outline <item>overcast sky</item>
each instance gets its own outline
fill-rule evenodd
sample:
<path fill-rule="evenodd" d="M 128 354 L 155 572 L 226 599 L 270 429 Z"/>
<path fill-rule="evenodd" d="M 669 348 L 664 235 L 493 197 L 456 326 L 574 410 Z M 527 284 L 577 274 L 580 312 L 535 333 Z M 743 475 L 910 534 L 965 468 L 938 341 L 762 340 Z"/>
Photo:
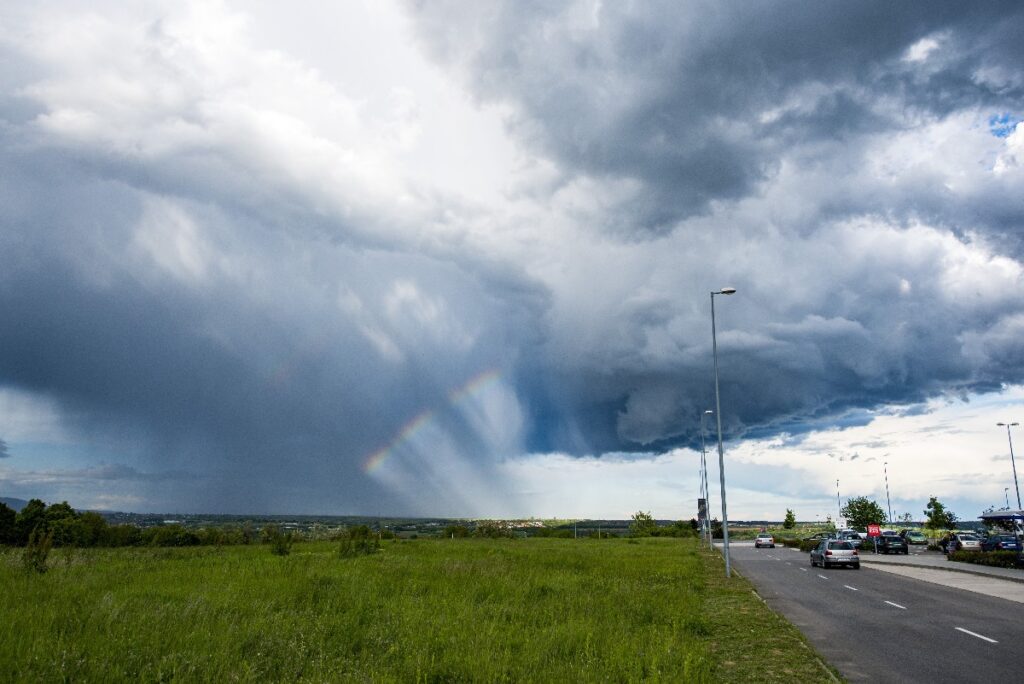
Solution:
<path fill-rule="evenodd" d="M 967 519 L 1015 497 L 1006 432 L 994 423 L 1024 419 L 1024 241 L 1024 5 L 1008 3 L 576 2 L 176 2 L 5 3 L 0 19 L 0 494 L 118 510 L 475 516 L 627 517 L 639 508 L 669 519 L 695 515 L 701 411 L 714 407 L 709 292 L 731 285 L 739 292 L 716 301 L 730 518 L 782 518 L 788 507 L 807 520 L 836 514 L 836 493 L 884 499 L 887 470 L 894 513 L 920 515 L 930 494 Z"/>

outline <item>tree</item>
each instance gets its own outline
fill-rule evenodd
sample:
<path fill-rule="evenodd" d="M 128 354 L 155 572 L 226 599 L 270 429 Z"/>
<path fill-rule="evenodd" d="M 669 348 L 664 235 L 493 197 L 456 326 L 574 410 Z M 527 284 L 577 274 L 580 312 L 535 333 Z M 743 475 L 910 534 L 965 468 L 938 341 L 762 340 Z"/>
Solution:
<path fill-rule="evenodd" d="M 795 515 L 794 511 L 790 509 L 786 509 L 786 513 L 783 524 L 784 529 L 794 529 L 796 522 Z"/>
<path fill-rule="evenodd" d="M 15 511 L 4 503 L 0 501 L 0 544 L 14 544 L 16 537 L 16 519 L 17 515 Z"/>
<path fill-rule="evenodd" d="M 880 524 L 887 521 L 885 512 L 877 503 L 862 496 L 849 499 L 846 505 L 840 511 L 841 515 L 846 518 L 850 527 L 857 529 L 865 529 L 870 524 Z"/>
<path fill-rule="evenodd" d="M 44 531 L 46 530 L 46 521 L 45 516 L 47 505 L 40 499 L 31 499 L 16 516 L 16 534 L 15 543 L 19 545 L 23 545 L 27 544 L 31 534 L 37 527 Z"/>
<path fill-rule="evenodd" d="M 936 530 L 944 529 L 951 530 L 956 528 L 957 516 L 950 511 L 946 510 L 945 506 L 937 500 L 937 497 L 931 496 L 924 512 L 927 519 L 926 526 L 931 529 Z"/>
<path fill-rule="evenodd" d="M 632 521 L 629 526 L 631 536 L 636 537 L 644 537 L 652 535 L 657 527 L 652 515 L 648 512 L 637 511 L 632 517 Z"/>

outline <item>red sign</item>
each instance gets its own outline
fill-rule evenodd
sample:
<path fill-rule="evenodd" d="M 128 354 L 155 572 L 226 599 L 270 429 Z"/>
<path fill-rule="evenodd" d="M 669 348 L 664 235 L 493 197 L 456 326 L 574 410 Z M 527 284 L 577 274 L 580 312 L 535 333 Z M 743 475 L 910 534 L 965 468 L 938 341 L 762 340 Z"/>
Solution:
<path fill-rule="evenodd" d="M 867 533 L 869 537 L 875 537 L 880 536 L 880 526 L 877 524 L 869 524 L 867 527 Z"/>

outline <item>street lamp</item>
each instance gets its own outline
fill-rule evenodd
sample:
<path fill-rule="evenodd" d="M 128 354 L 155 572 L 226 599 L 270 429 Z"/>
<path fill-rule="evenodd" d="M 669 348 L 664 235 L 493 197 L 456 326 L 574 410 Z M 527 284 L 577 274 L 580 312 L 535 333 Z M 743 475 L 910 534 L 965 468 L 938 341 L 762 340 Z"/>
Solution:
<path fill-rule="evenodd" d="M 894 522 L 893 517 L 890 498 L 888 478 L 887 477 L 887 462 L 884 463 L 885 479 L 887 498 L 887 505 L 889 516 L 889 521 L 891 525 Z"/>
<path fill-rule="evenodd" d="M 707 478 L 706 445 L 705 442 L 705 416 L 715 414 L 711 409 L 701 412 L 701 432 L 702 450 L 701 454 L 702 474 L 702 490 L 705 501 L 704 530 L 709 546 L 712 544 L 710 522 L 708 515 L 710 510 L 709 493 Z"/>
<path fill-rule="evenodd" d="M 1019 424 L 1015 422 L 1013 423 L 1007 423 L 999 422 L 996 426 L 1005 426 L 1007 430 L 1009 445 L 1015 485 L 1018 505 L 1018 510 L 1022 509 L 1021 502 L 1020 493 L 1015 464 L 1014 456 L 1012 446 L 1012 439 L 1010 431 L 1010 426 L 1018 426 Z"/>
<path fill-rule="evenodd" d="M 716 405 L 715 414 L 717 425 L 718 447 L 720 474 L 720 482 L 722 506 L 723 552 L 725 563 L 726 578 L 731 576 L 729 549 L 729 539 L 724 470 L 724 455 L 722 435 L 718 369 L 717 345 L 714 300 L 714 295 L 733 295 L 737 289 L 730 287 L 725 287 L 718 291 L 710 292 L 713 342 L 713 349 Z"/>
<path fill-rule="evenodd" d="M 837 531 L 839 527 L 839 523 L 841 516 L 841 509 L 839 481 L 837 478 L 836 482 L 837 490 L 837 516 L 835 524 Z"/>

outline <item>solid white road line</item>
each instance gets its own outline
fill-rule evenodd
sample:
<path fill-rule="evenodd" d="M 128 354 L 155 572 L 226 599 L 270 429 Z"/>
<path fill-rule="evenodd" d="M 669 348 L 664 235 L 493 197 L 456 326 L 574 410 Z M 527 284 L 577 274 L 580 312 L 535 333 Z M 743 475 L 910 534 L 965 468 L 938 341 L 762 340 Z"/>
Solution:
<path fill-rule="evenodd" d="M 991 643 L 998 643 L 998 641 L 982 635 L 976 633 L 959 627 L 955 627 L 955 629 L 962 632 L 967 634 L 978 638 Z"/>
<path fill-rule="evenodd" d="M 830 578 L 828 577 L 820 574 L 817 576 L 823 579 L 827 580 Z"/>
<path fill-rule="evenodd" d="M 844 585 L 844 587 L 850 590 L 854 591 L 858 591 L 858 589 L 853 587 L 849 585 Z"/>
<path fill-rule="evenodd" d="M 885 603 L 900 609 L 906 610 L 907 608 L 904 606 L 886 600 Z"/>

